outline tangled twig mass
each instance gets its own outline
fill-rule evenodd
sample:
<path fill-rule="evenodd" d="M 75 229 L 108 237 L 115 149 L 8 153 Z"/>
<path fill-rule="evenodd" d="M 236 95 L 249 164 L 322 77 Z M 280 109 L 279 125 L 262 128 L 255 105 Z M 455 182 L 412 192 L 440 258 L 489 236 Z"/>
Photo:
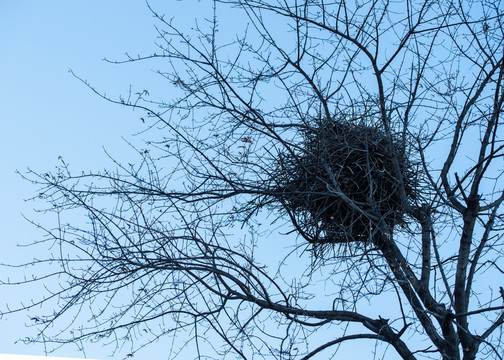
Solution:
<path fill-rule="evenodd" d="M 285 154 L 279 159 L 280 164 L 275 186 L 284 210 L 289 214 L 304 237 L 312 244 L 345 243 L 352 242 L 372 242 L 377 232 L 378 224 L 384 222 L 391 231 L 395 225 L 405 225 L 405 208 L 403 190 L 409 200 L 415 200 L 415 190 L 418 176 L 416 168 L 408 158 L 405 144 L 397 136 L 389 135 L 378 126 L 345 120 L 318 120 L 316 126 L 310 127 L 304 134 L 304 142 L 296 154 Z"/>

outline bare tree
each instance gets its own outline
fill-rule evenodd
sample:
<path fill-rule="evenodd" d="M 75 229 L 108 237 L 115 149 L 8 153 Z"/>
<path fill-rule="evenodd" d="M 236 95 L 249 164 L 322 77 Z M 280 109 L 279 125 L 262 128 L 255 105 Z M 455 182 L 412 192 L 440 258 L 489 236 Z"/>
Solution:
<path fill-rule="evenodd" d="M 186 341 L 194 346 L 195 358 L 291 359 L 336 358 L 343 343 L 367 341 L 403 359 L 502 359 L 504 310 L 502 184 L 504 145 L 501 125 L 504 96 L 504 51 L 503 16 L 500 1 L 354 1 L 251 1 L 213 1 L 213 15 L 188 29 L 150 9 L 157 19 L 159 52 L 113 63 L 159 61 L 159 71 L 174 97 L 158 103 L 145 89 L 116 101 L 87 85 L 106 100 L 142 111 L 151 141 L 138 151 L 140 161 L 135 165 L 116 162 L 117 170 L 75 175 L 63 161 L 56 173 L 29 173 L 26 178 L 40 186 L 39 195 L 61 219 L 55 229 L 40 226 L 47 235 L 43 243 L 58 248 L 50 258 L 33 261 L 48 273 L 24 282 L 44 282 L 53 277 L 67 281 L 43 297 L 12 311 L 28 310 L 41 329 L 35 340 L 62 344 L 90 340 L 132 342 L 135 350 L 169 334 L 185 341 L 172 347 L 171 358 L 183 353 Z M 87 215 L 87 222 L 66 224 L 66 214 Z M 241 25 L 219 15 L 232 12 L 248 19 Z M 286 253 L 263 254 L 267 243 Z M 230 28 L 243 25 L 243 33 L 230 33 Z"/>

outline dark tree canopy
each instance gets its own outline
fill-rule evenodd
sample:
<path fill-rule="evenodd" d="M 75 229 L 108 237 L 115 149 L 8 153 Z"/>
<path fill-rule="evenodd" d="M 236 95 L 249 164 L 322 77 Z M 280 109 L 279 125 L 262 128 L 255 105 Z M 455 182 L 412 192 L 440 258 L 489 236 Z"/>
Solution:
<path fill-rule="evenodd" d="M 353 346 L 370 345 L 370 358 L 435 359 L 503 359 L 504 289 L 503 186 L 504 18 L 500 1 L 247 1 L 213 1 L 213 13 L 189 25 L 151 8 L 159 35 L 156 53 L 110 62 L 155 66 L 166 81 L 166 92 L 156 95 L 142 89 L 125 98 L 113 99 L 83 82 L 106 100 L 141 112 L 149 141 L 138 151 L 138 158 L 100 172 L 75 172 L 62 160 L 57 172 L 27 173 L 26 178 L 39 186 L 38 196 L 49 205 L 41 210 L 59 215 L 57 226 L 39 225 L 46 235 L 36 246 L 50 247 L 52 254 L 32 262 L 44 271 L 23 284 L 43 283 L 55 277 L 61 285 L 23 305 L 3 312 L 27 311 L 37 322 L 39 332 L 32 340 L 60 344 L 94 341 L 129 343 L 134 351 L 155 341 L 167 341 L 170 358 L 267 359 L 336 359 L 347 342 Z"/>

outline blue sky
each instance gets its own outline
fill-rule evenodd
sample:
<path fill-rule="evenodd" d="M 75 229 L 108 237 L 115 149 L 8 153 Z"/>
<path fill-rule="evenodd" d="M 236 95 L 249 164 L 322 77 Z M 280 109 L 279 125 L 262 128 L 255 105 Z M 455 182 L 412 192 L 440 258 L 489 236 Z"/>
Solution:
<path fill-rule="evenodd" d="M 153 52 L 155 35 L 152 18 L 143 1 L 102 0 L 82 1 L 9 1 L 0 0 L 0 120 L 2 128 L 0 132 L 0 173 L 1 185 L 0 226 L 2 230 L 0 237 L 2 248 L 0 261 L 17 263 L 34 257 L 30 249 L 15 247 L 21 243 L 28 243 L 40 237 L 40 233 L 23 219 L 22 214 L 37 219 L 33 211 L 34 203 L 23 201 L 35 193 L 36 188 L 20 178 L 16 171 L 25 172 L 28 167 L 39 171 L 52 170 L 60 155 L 77 170 L 100 169 L 108 165 L 103 146 L 118 157 L 126 147 L 123 138 L 142 130 L 140 114 L 108 103 L 99 98 L 68 73 L 69 68 L 101 90 L 114 97 L 126 92 L 130 84 L 135 85 L 152 75 L 151 69 L 111 65 L 103 61 L 104 56 L 111 59 L 122 58 L 125 52 L 136 53 Z M 0 353 L 9 353 L 43 355 L 42 346 L 28 346 L 15 340 L 26 337 L 31 330 L 24 326 L 29 323 L 27 314 L 5 316 L 0 322 Z M 30 294 L 19 293 L 16 289 L 0 287 L 1 304 L 14 303 Z M 83 357 L 73 347 L 65 347 L 53 355 Z M 92 358 L 105 358 L 98 347 L 85 355 Z M 177 18 L 193 17 L 195 8 L 190 15 L 180 11 Z M 2 270 L 4 276 L 16 277 L 20 272 L 9 274 Z"/>
<path fill-rule="evenodd" d="M 146 115 L 104 101 L 69 73 L 69 69 L 110 97 L 116 98 L 128 92 L 130 85 L 134 88 L 148 87 L 149 92 L 165 99 L 170 96 L 153 71 L 155 64 L 112 65 L 102 59 L 124 59 L 126 51 L 131 55 L 155 53 L 156 32 L 152 15 L 143 0 L 124 0 L 48 1 L 28 0 L 12 1 L 0 0 L 0 143 L 0 197 L 2 201 L 0 208 L 0 243 L 2 247 L 0 262 L 14 264 L 24 263 L 39 255 L 31 247 L 19 247 L 18 244 L 28 244 L 41 238 L 42 234 L 22 216 L 52 226 L 56 220 L 42 217 L 33 210 L 42 204 L 25 200 L 37 194 L 37 188 L 21 178 L 17 172 L 24 173 L 29 168 L 39 172 L 50 171 L 58 164 L 60 155 L 76 171 L 99 170 L 111 165 L 104 149 L 117 159 L 128 159 L 129 151 L 124 139 L 142 141 L 141 136 L 133 136 L 146 127 L 139 118 Z M 44 345 L 25 344 L 22 340 L 35 334 L 28 313 L 6 315 L 0 321 L 0 354 L 45 355 Z M 166 1 L 154 0 L 149 3 L 161 12 L 181 23 L 190 23 L 198 15 L 207 15 L 208 9 L 199 1 Z M 123 358 L 129 349 L 119 348 L 115 355 L 110 356 L 113 347 L 102 348 L 101 344 L 85 344 L 85 355 L 72 345 L 63 347 L 54 352 L 52 356 L 100 359 Z M 39 288 L 0 287 L 0 302 L 2 307 L 29 301 Z M 161 340 L 134 354 L 136 360 L 167 359 L 171 339 Z M 1 278 L 13 281 L 24 275 L 22 271 L 2 268 Z"/>

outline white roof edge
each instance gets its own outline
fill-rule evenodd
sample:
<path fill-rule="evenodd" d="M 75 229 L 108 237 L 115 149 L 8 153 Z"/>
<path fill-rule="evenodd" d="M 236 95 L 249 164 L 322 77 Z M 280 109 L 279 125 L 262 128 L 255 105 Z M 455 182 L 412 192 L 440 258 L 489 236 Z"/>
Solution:
<path fill-rule="evenodd" d="M 85 360 L 83 359 L 85 358 L 78 358 L 62 357 L 42 356 L 32 355 L 10 354 L 0 354 L 0 360 L 54 360 Z M 85 359 L 86 360 L 98 360 L 96 359 Z"/>

